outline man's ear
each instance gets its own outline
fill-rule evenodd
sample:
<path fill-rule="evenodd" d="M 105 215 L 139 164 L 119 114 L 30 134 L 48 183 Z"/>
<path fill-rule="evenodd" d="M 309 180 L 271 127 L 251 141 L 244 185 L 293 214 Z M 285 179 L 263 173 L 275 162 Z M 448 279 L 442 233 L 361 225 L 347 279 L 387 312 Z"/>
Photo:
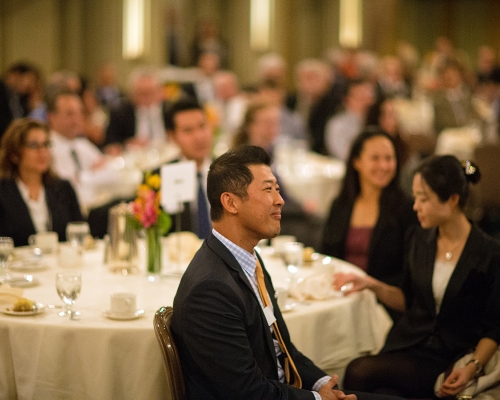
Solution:
<path fill-rule="evenodd" d="M 223 192 L 220 197 L 220 201 L 224 209 L 229 213 L 235 215 L 238 213 L 238 200 L 237 196 L 232 193 L 227 192 Z"/>
<path fill-rule="evenodd" d="M 12 155 L 10 158 L 10 159 L 13 163 L 17 165 L 19 162 L 19 156 L 17 155 Z"/>

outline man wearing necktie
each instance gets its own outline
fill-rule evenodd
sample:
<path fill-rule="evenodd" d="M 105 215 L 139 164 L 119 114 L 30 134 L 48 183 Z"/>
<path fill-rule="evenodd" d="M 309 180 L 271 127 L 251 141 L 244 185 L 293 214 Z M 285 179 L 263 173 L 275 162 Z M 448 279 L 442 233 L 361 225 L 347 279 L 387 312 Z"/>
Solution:
<path fill-rule="evenodd" d="M 51 131 L 51 140 L 52 144 L 51 151 L 53 162 L 53 170 L 62 178 L 69 180 L 75 189 L 81 203 L 84 197 L 80 183 L 80 175 L 82 172 L 94 170 L 104 165 L 104 158 L 102 152 L 91 142 L 83 134 L 84 123 L 83 112 L 83 106 L 81 98 L 77 94 L 70 90 L 65 89 L 53 94 L 49 100 L 47 106 L 48 116 L 48 120 Z"/>
<path fill-rule="evenodd" d="M 270 278 L 254 248 L 260 240 L 273 238 L 280 233 L 281 211 L 284 203 L 276 179 L 271 171 L 269 156 L 261 147 L 243 146 L 236 150 L 227 152 L 211 164 L 207 180 L 207 192 L 211 207 L 210 212 L 213 229 L 183 275 L 174 300 L 172 328 L 184 373 L 188 399 L 326 399 L 356 399 L 354 394 L 347 395 L 336 388 L 337 376 L 330 377 L 296 349 L 291 341 L 287 328 L 274 296 L 274 289 Z M 358 399 L 380 399 L 393 397 L 358 393 Z"/>
<path fill-rule="evenodd" d="M 211 230 L 208 200 L 206 194 L 206 179 L 211 160 L 210 156 L 213 142 L 213 136 L 204 110 L 196 101 L 189 99 L 183 99 L 171 105 L 168 110 L 166 119 L 167 131 L 173 141 L 180 149 L 181 156 L 172 162 L 190 160 L 195 161 L 197 173 L 196 178 L 196 200 L 185 204 L 181 217 L 181 231 L 191 231 L 197 234 L 199 238 L 207 238 Z M 171 230 L 175 231 L 176 227 Z"/>

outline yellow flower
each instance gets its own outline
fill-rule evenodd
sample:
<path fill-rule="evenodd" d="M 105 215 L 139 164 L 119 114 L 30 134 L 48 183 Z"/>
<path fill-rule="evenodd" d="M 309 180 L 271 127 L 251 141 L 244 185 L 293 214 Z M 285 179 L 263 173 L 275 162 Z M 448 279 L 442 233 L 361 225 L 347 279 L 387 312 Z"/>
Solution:
<path fill-rule="evenodd" d="M 153 174 L 155 175 L 151 175 L 146 178 L 146 184 L 151 188 L 155 190 L 157 190 L 160 188 L 161 180 L 159 174 Z"/>

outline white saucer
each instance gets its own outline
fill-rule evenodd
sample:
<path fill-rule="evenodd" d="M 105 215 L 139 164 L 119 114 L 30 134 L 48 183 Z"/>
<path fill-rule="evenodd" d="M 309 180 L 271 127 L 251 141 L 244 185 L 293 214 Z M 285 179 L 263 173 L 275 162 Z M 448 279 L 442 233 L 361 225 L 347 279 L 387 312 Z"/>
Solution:
<path fill-rule="evenodd" d="M 41 303 L 36 303 L 37 307 L 37 309 L 36 310 L 28 311 L 14 311 L 13 309 L 13 305 L 5 305 L 1 307 L 0 308 L 0 312 L 7 315 L 16 316 L 30 316 L 39 314 L 45 312 L 45 305 Z"/>
<path fill-rule="evenodd" d="M 115 320 L 133 320 L 141 317 L 145 315 L 145 311 L 143 309 L 139 309 L 134 313 L 129 315 L 117 314 L 114 313 L 109 310 L 105 310 L 103 311 L 103 315 L 108 318 Z"/>
<path fill-rule="evenodd" d="M 21 276 L 10 276 L 6 283 L 8 283 L 11 287 L 16 288 L 27 288 L 37 286 L 40 284 L 39 280 L 32 275 L 30 274 L 25 274 Z"/>
<path fill-rule="evenodd" d="M 35 259 L 33 260 L 21 260 L 13 261 L 7 266 L 10 270 L 23 272 L 38 271 L 48 268 L 49 267 L 45 264 L 40 262 L 40 260 Z"/>

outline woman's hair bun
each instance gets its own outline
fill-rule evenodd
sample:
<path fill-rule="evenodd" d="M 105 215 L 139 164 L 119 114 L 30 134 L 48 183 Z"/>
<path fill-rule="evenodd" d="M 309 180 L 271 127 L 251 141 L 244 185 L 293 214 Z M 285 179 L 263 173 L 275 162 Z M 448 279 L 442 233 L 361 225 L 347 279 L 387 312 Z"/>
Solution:
<path fill-rule="evenodd" d="M 464 160 L 461 164 L 465 175 L 468 182 L 475 184 L 476 183 L 480 180 L 481 176 L 478 166 L 474 163 L 468 160 Z"/>

